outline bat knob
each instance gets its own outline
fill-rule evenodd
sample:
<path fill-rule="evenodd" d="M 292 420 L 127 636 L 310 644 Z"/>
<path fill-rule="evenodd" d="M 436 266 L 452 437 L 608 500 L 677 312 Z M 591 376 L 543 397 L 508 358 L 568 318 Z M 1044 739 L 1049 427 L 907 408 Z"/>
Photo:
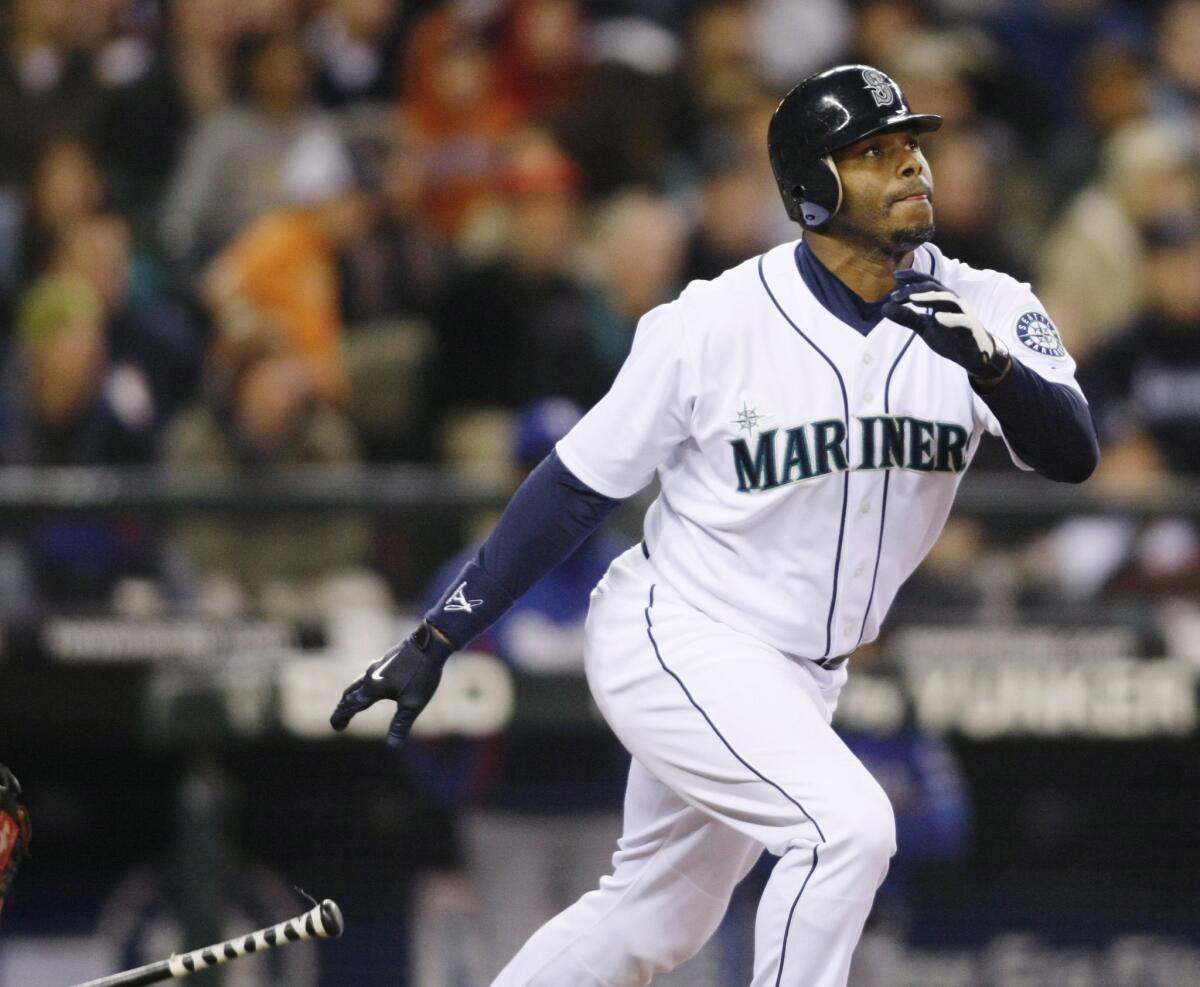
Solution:
<path fill-rule="evenodd" d="M 339 938 L 344 929 L 344 921 L 339 907 L 332 899 L 326 899 L 321 902 L 320 907 L 321 918 L 326 937 L 331 938 Z"/>

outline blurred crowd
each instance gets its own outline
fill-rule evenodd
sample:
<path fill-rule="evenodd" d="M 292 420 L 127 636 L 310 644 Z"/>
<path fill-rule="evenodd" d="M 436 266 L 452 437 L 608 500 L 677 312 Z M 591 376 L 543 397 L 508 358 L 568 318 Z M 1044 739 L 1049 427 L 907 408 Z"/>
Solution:
<path fill-rule="evenodd" d="M 842 60 L 863 60 L 895 75 L 918 110 L 943 114 L 946 125 L 926 145 L 936 184 L 937 242 L 949 256 L 1032 280 L 1077 360 L 1106 448 L 1098 484 L 1141 490 L 1200 471 L 1200 0 L 269 0 L 5 0 L 0 9 L 0 463 L 20 465 L 163 464 L 237 472 L 414 459 L 517 477 L 514 435 L 547 397 L 585 407 L 601 396 L 624 358 L 638 317 L 682 288 L 798 234 L 781 210 L 765 153 L 765 126 L 781 94 L 806 74 Z M 17 609 L 48 600 L 147 601 L 128 581 L 160 583 L 185 606 L 236 614 L 282 598 L 276 583 L 379 566 L 377 541 L 361 518 L 332 516 L 304 525 L 190 518 L 165 541 L 138 519 L 59 518 L 13 533 L 0 553 L 0 608 Z M 1058 531 L 1039 547 L 1081 596 L 1127 580 L 1129 565 L 1197 573 L 1200 541 L 1184 520 L 1171 537 L 1107 526 L 1108 569 L 1079 564 L 1079 544 L 1096 545 L 1096 526 Z"/>

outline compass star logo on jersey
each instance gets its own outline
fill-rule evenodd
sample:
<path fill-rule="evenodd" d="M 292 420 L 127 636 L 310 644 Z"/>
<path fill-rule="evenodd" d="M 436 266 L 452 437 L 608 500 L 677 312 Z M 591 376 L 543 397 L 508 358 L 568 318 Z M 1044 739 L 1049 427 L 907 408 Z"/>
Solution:
<path fill-rule="evenodd" d="M 752 433 L 755 428 L 760 428 L 759 423 L 767 419 L 769 415 L 761 414 L 754 408 L 750 408 L 747 402 L 743 401 L 742 408 L 738 411 L 735 418 L 731 423 L 737 425 L 739 431 L 745 430 Z"/>
<path fill-rule="evenodd" d="M 1065 350 L 1057 329 L 1045 314 L 1037 311 L 1031 311 L 1022 315 L 1016 322 L 1016 334 L 1019 341 L 1028 348 L 1044 356 L 1061 357 L 1065 355 Z"/>

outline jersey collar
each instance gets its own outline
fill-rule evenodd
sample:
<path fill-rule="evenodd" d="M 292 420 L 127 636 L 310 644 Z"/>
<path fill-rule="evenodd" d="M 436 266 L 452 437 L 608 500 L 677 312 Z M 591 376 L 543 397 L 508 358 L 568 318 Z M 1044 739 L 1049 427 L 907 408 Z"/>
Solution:
<path fill-rule="evenodd" d="M 832 274 L 801 239 L 797 242 L 794 252 L 795 265 L 802 279 L 812 295 L 827 311 L 840 321 L 865 336 L 883 320 L 882 308 L 884 300 L 873 303 L 863 299 Z M 919 249 L 914 255 L 913 265 L 919 269 L 922 265 L 922 253 Z"/>

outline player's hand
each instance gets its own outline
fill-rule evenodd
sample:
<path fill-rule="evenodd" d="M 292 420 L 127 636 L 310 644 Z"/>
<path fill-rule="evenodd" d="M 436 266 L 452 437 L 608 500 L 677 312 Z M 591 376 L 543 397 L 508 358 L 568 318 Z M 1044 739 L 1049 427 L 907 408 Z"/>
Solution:
<path fill-rule="evenodd" d="M 1004 343 L 990 334 L 967 308 L 960 297 L 932 276 L 911 269 L 895 272 L 897 287 L 890 293 L 882 309 L 885 316 L 917 333 L 930 348 L 943 357 L 961 365 L 973 379 L 989 387 L 999 383 L 1011 370 L 1011 358 Z"/>
<path fill-rule="evenodd" d="M 369 666 L 366 671 L 345 690 L 330 719 L 332 728 L 342 731 L 354 716 L 383 698 L 393 700 L 398 704 L 388 732 L 387 743 L 395 748 L 403 745 L 416 718 L 429 702 L 439 684 L 444 663 L 454 649 L 428 622 L 423 622 L 413 634 Z"/>

